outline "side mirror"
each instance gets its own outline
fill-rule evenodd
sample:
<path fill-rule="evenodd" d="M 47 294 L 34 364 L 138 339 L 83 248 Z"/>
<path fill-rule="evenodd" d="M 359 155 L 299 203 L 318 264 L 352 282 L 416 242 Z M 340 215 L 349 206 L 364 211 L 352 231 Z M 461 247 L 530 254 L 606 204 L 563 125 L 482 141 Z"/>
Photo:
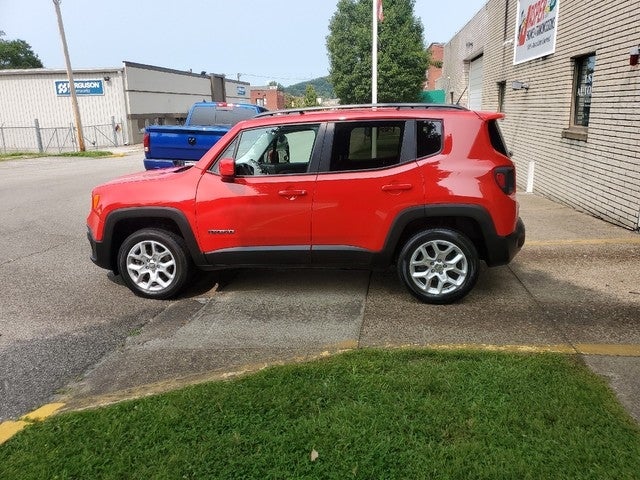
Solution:
<path fill-rule="evenodd" d="M 222 178 L 222 181 L 229 182 L 233 182 L 235 177 L 235 160 L 232 158 L 222 158 L 219 163 L 218 171 Z"/>

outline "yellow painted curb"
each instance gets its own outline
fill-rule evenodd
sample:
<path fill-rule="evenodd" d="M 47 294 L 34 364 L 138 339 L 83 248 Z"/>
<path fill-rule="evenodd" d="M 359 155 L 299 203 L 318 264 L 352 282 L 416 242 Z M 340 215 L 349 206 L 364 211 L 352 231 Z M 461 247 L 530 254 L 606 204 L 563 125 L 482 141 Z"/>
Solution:
<path fill-rule="evenodd" d="M 11 438 L 17 433 L 27 426 L 30 423 L 23 421 L 6 421 L 1 423 L 0 424 L 0 445 L 4 443 Z"/>
<path fill-rule="evenodd" d="M 2 444 L 11 438 L 28 425 L 36 421 L 41 421 L 54 414 L 64 406 L 64 403 L 50 403 L 52 404 L 47 404 L 21 417 L 21 419 L 17 421 L 7 421 L 0 423 L 0 444 Z"/>
<path fill-rule="evenodd" d="M 30 421 L 41 421 L 54 414 L 64 406 L 64 403 L 50 403 L 52 404 L 47 404 L 23 416 L 21 420 Z"/>

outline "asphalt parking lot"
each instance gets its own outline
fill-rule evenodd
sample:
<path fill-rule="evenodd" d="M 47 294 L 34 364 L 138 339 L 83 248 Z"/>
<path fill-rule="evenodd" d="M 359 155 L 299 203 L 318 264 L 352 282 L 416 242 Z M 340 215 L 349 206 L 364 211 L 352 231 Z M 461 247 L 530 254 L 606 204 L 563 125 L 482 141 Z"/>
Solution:
<path fill-rule="evenodd" d="M 424 305 L 415 300 L 397 280 L 395 272 L 251 270 L 223 276 L 206 275 L 179 300 L 161 302 L 136 298 L 113 276 L 91 264 L 84 223 L 91 185 L 141 167 L 141 152 L 136 150 L 119 159 L 82 160 L 37 159 L 2 165 L 2 247 L 6 254 L 0 265 L 5 281 L 0 307 L 3 324 L 0 333 L 0 419 L 11 419 L 48 402 L 61 402 L 66 409 L 83 408 L 175 388 L 181 385 L 253 371 L 267 365 L 311 358 L 346 349 L 374 347 L 428 346 L 438 348 L 488 348 L 528 351 L 557 351 L 581 355 L 593 370 L 605 376 L 629 412 L 640 422 L 640 281 L 637 274 L 640 263 L 640 236 L 536 195 L 520 193 L 521 213 L 527 227 L 527 245 L 509 266 L 482 270 L 477 286 L 461 303 L 445 306 Z"/>
<path fill-rule="evenodd" d="M 423 305 L 410 296 L 397 279 L 394 271 L 372 273 L 357 271 L 261 270 L 240 272 L 210 290 L 206 282 L 215 283 L 215 279 L 205 279 L 202 292 L 173 303 L 127 341 L 123 347 L 102 359 L 82 380 L 70 386 L 66 394 L 57 398 L 71 408 L 80 408 L 174 388 L 179 385 L 256 370 L 265 365 L 305 359 L 345 349 L 373 347 L 428 346 L 439 348 L 489 348 L 526 351 L 553 351 L 580 354 L 593 370 L 605 376 L 631 414 L 640 421 L 640 282 L 637 273 L 640 262 L 640 236 L 535 195 L 521 194 L 521 215 L 527 226 L 527 244 L 510 266 L 483 270 L 475 290 L 460 303 L 447 306 Z"/>

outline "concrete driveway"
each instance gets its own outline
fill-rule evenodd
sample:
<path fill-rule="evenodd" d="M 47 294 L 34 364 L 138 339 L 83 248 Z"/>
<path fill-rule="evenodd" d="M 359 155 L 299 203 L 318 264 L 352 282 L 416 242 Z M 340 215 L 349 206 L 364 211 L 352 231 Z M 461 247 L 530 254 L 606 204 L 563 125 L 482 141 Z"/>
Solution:
<path fill-rule="evenodd" d="M 69 386 L 65 394 L 58 397 L 70 410 L 171 389 L 180 385 L 256 370 L 265 365 L 309 358 L 348 348 L 413 345 L 446 348 L 472 347 L 524 351 L 554 351 L 581 354 L 592 369 L 607 377 L 620 399 L 636 419 L 640 420 L 640 250 L 640 236 L 534 195 L 521 194 L 521 214 L 527 227 L 527 244 L 510 266 L 482 270 L 476 289 L 460 303 L 447 306 L 422 305 L 406 292 L 393 271 L 372 274 L 358 271 L 261 270 L 240 272 L 216 286 L 216 277 L 206 276 L 187 298 L 175 301 L 134 335 L 120 349 L 103 358 L 81 381 Z"/>

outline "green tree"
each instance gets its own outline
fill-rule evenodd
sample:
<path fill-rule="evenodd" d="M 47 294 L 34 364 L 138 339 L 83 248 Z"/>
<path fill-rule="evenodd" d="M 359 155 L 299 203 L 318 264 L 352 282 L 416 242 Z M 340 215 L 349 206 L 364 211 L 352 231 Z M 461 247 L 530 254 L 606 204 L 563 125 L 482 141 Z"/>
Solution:
<path fill-rule="evenodd" d="M 422 23 L 413 15 L 415 0 L 384 0 L 384 20 L 378 24 L 378 101 L 382 103 L 387 102 L 418 102 L 429 61 L 429 56 L 424 44 Z M 330 64 L 330 79 L 336 94 L 343 103 L 369 103 L 371 99 L 371 84 L 372 0 L 339 0 L 336 11 L 330 21 L 327 45 Z"/>
<path fill-rule="evenodd" d="M 306 87 L 305 94 L 303 100 L 303 107 L 310 107 L 318 105 L 317 100 L 318 96 L 316 91 L 313 85 L 309 84 Z"/>
<path fill-rule="evenodd" d="M 23 40 L 18 39 L 9 41 L 2 38 L 6 34 L 0 30 L 0 69 L 15 69 L 42 68 L 43 64 L 38 57 L 32 50 L 31 46 Z"/>

